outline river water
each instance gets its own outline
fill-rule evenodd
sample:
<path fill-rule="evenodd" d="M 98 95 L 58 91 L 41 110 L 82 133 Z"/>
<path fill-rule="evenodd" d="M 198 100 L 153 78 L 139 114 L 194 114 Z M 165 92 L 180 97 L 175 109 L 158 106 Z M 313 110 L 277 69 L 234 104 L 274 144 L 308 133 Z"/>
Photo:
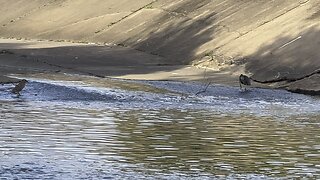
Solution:
<path fill-rule="evenodd" d="M 282 90 L 254 89 L 244 92 L 235 87 L 212 85 L 203 93 L 194 95 L 204 88 L 204 84 L 166 81 L 131 81 L 104 79 L 82 76 L 37 74 L 24 77 L 30 81 L 19 97 L 11 94 L 10 89 L 13 85 L 0 85 L 0 179 L 267 179 L 290 178 L 320 178 L 320 98 L 290 93 Z"/>

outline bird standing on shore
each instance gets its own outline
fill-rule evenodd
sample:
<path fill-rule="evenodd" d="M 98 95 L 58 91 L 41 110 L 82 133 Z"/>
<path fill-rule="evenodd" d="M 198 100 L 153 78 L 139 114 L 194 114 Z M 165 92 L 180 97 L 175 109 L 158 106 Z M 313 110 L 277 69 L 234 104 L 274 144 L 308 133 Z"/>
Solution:
<path fill-rule="evenodd" d="M 19 97 L 20 95 L 20 93 L 23 89 L 28 81 L 26 79 L 22 79 L 12 90 L 11 92 L 18 95 Z"/>
<path fill-rule="evenodd" d="M 241 91 L 242 89 L 242 85 L 245 85 L 244 87 L 246 91 L 246 87 L 245 86 L 250 86 L 251 84 L 251 79 L 247 76 L 242 74 L 239 76 L 239 81 Z"/>

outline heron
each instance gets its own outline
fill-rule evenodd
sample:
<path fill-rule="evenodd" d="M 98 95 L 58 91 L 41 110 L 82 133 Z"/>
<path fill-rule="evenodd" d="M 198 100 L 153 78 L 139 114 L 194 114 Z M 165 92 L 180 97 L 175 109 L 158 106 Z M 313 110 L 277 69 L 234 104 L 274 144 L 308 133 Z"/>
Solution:
<path fill-rule="evenodd" d="M 245 75 L 241 74 L 239 77 L 240 90 L 241 88 L 242 90 L 242 85 L 245 85 L 244 87 L 246 91 L 246 89 L 245 86 L 250 86 L 251 85 L 251 81 L 250 77 L 249 77 Z"/>
<path fill-rule="evenodd" d="M 20 92 L 24 89 L 25 86 L 28 81 L 25 79 L 21 79 L 23 80 L 19 81 L 19 83 L 13 88 L 11 92 L 18 95 L 19 96 L 20 96 Z"/>

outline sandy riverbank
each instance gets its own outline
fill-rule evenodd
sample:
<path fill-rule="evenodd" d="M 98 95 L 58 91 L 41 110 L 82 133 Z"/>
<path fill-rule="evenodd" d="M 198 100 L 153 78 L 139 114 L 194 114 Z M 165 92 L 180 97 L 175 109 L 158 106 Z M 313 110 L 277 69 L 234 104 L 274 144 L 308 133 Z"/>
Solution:
<path fill-rule="evenodd" d="M 82 0 L 54 0 L 32 1 L 28 0 L 12 1 L 0 0 L 0 37 L 10 38 L 35 39 L 47 40 L 51 42 L 3 42 L 0 46 L 13 50 L 13 55 L 1 53 L 3 74 L 8 71 L 52 70 L 56 72 L 66 71 L 75 73 L 85 73 L 90 75 L 128 78 L 174 80 L 200 80 L 209 73 L 213 83 L 217 83 L 237 85 L 237 76 L 242 72 L 251 75 L 253 79 L 268 87 L 283 88 L 295 92 L 316 95 L 320 95 L 320 38 L 319 34 L 320 28 L 320 0 L 248 1 L 221 0 L 217 1 L 201 0 L 144 0 L 134 3 L 128 0 L 107 1 L 97 0 L 88 1 Z M 193 68 L 193 64 L 217 70 L 204 73 L 204 69 Z M 62 41 L 88 43 L 94 44 L 58 43 Z"/>
<path fill-rule="evenodd" d="M 238 72 L 226 70 L 220 71 L 175 63 L 172 61 L 168 62 L 166 59 L 129 48 L 113 46 L 101 46 L 92 44 L 88 44 L 61 42 L 45 41 L 28 40 L 0 39 L 0 48 L 3 52 L 0 55 L 0 82 L 15 82 L 18 80 L 7 77 L 11 74 L 29 74 L 42 72 L 51 73 L 67 73 L 94 76 L 103 78 L 105 77 L 127 79 L 152 80 L 165 80 L 188 81 L 199 81 L 205 83 L 209 81 L 215 84 L 222 84 L 234 86 L 238 86 Z"/>

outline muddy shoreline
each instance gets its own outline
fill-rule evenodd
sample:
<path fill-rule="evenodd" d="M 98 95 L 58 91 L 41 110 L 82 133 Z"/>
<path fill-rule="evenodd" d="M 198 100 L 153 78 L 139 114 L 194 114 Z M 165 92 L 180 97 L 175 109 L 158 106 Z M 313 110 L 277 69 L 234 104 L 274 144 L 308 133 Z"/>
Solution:
<path fill-rule="evenodd" d="M 0 50 L 10 50 L 0 52 L 1 74 L 20 73 L 45 70 L 55 72 L 63 72 L 83 74 L 99 77 L 114 77 L 128 79 L 168 80 L 187 81 L 199 81 L 238 86 L 237 78 L 242 72 L 248 75 L 260 83 L 254 83 L 255 87 L 283 88 L 293 92 L 309 94 L 320 94 L 320 65 L 319 60 L 320 54 L 319 47 L 320 41 L 319 0 L 311 1 L 307 0 L 299 1 L 292 0 L 282 1 L 240 1 L 224 0 L 220 2 L 187 0 L 182 1 L 142 0 L 133 4 L 129 0 L 107 1 L 68 1 L 64 0 L 54 1 L 49 0 L 33 1 L 22 0 L 17 3 L 0 0 L 2 4 L 0 8 L 0 35 L 5 38 L 36 39 L 40 42 L 9 40 L 2 40 Z"/>
<path fill-rule="evenodd" d="M 137 80 L 185 81 L 193 81 L 202 82 L 205 87 L 208 83 L 213 84 L 219 84 L 231 86 L 239 86 L 238 79 L 239 74 L 245 73 L 245 65 L 240 65 L 226 66 L 222 69 L 214 68 L 209 64 L 199 66 L 183 65 L 169 61 L 158 56 L 152 55 L 126 47 L 112 46 L 106 46 L 91 44 L 64 42 L 45 41 L 33 40 L 0 39 L 0 83 L 14 83 L 20 80 L 8 76 L 12 74 L 24 74 L 47 73 L 57 74 L 62 73 L 85 75 L 101 78 L 109 78 Z M 302 84 L 298 81 L 289 83 L 282 81 L 271 83 L 259 83 L 253 82 L 252 87 L 265 88 L 280 88 L 285 89 L 291 92 L 313 95 L 320 95 L 319 91 L 311 89 L 301 89 Z"/>

